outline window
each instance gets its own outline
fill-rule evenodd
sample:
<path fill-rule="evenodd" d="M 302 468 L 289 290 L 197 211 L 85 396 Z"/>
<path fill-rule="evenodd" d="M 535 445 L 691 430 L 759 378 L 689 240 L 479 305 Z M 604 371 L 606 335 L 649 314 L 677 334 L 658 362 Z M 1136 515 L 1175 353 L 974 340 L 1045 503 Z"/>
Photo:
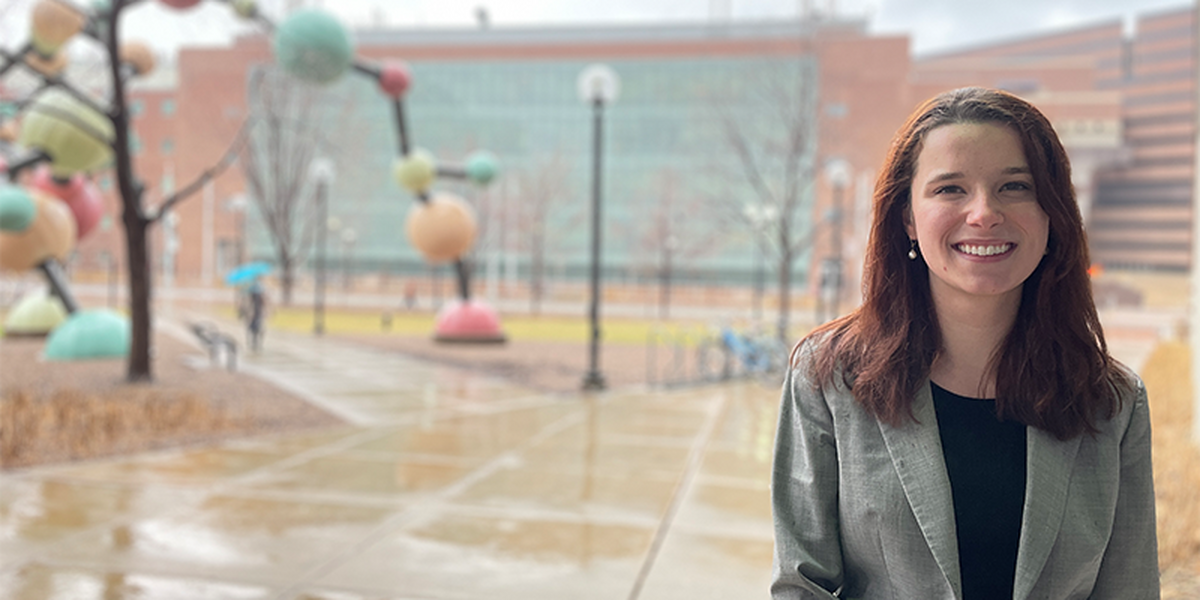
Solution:
<path fill-rule="evenodd" d="M 170 155 L 173 151 L 173 140 L 170 138 L 164 138 L 160 144 L 160 153 L 163 155 Z"/>
<path fill-rule="evenodd" d="M 144 104 L 143 100 L 139 99 L 134 99 L 130 101 L 128 109 L 130 117 L 137 117 L 143 112 L 144 108 Z"/>
<path fill-rule="evenodd" d="M 166 99 L 161 102 L 160 107 L 161 113 L 166 116 L 170 116 L 174 114 L 176 106 L 174 99 Z"/>

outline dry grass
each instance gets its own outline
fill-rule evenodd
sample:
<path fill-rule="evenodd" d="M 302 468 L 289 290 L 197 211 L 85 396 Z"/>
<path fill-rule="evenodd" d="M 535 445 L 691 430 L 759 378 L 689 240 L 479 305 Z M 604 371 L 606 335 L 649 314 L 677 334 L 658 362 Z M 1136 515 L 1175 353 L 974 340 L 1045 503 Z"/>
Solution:
<path fill-rule="evenodd" d="M 129 451 L 186 443 L 187 439 L 210 435 L 236 428 L 238 423 L 210 403 L 194 395 L 185 393 L 167 394 L 151 388 L 130 386 L 118 393 L 90 394 L 74 389 L 62 390 L 40 397 L 29 391 L 17 391 L 0 400 L 0 468 L 14 468 L 38 463 L 66 461 L 119 454 Z"/>
<path fill-rule="evenodd" d="M 1195 498 L 1200 489 L 1200 445 L 1191 439 L 1193 412 L 1193 386 L 1190 371 L 1190 353 L 1187 345 L 1177 342 L 1160 344 L 1148 360 L 1142 374 L 1149 394 L 1153 434 L 1154 475 L 1156 490 L 1160 566 L 1163 574 L 1163 598 L 1200 598 L 1200 502 Z"/>
<path fill-rule="evenodd" d="M 179 340 L 161 334 L 154 337 L 154 383 L 129 383 L 122 378 L 126 365 L 122 358 L 64 362 L 42 360 L 43 339 L 0 337 L 0 472 L 47 464 L 122 455 L 173 447 L 207 444 L 243 436 L 341 425 L 341 420 L 282 389 L 247 374 L 209 367 L 201 351 Z"/>

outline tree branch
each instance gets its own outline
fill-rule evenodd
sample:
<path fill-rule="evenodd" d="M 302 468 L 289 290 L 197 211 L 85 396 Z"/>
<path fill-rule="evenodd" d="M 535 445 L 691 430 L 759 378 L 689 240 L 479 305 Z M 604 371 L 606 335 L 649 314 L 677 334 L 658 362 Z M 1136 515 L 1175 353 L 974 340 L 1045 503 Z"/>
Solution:
<path fill-rule="evenodd" d="M 243 122 L 237 136 L 217 163 L 202 173 L 193 181 L 166 199 L 156 208 L 151 210 L 148 216 L 148 221 L 155 222 L 159 220 L 177 204 L 200 189 L 210 181 L 218 176 L 231 166 L 244 147 L 254 124 L 253 119 L 247 117 Z"/>

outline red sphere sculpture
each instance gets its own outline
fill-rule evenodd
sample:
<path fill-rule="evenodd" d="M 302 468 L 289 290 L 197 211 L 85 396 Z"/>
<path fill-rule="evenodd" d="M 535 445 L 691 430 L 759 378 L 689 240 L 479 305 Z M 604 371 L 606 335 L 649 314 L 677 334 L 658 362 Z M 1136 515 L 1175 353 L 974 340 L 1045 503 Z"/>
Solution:
<path fill-rule="evenodd" d="M 411 85 L 412 80 L 411 73 L 407 64 L 400 62 L 387 63 L 381 68 L 379 78 L 379 84 L 382 90 L 389 96 L 395 99 L 403 96 Z"/>
<path fill-rule="evenodd" d="M 53 179 L 48 166 L 43 165 L 34 172 L 31 182 L 31 186 L 63 201 L 70 210 L 76 224 L 76 239 L 82 239 L 96 227 L 103 215 L 103 198 L 95 184 L 78 174 L 65 183 L 61 183 Z"/>
<path fill-rule="evenodd" d="M 160 0 L 161 3 L 175 9 L 189 9 L 199 4 L 203 0 Z"/>

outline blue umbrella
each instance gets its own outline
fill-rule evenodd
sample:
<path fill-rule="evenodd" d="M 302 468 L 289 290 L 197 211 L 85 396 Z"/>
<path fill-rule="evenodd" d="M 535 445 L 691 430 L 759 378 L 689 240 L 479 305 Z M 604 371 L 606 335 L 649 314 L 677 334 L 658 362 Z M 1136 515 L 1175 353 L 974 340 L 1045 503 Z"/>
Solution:
<path fill-rule="evenodd" d="M 261 277 L 270 273 L 273 267 L 267 262 L 256 261 L 244 264 L 230 271 L 225 277 L 225 282 L 227 285 L 238 286 L 252 283 Z"/>

